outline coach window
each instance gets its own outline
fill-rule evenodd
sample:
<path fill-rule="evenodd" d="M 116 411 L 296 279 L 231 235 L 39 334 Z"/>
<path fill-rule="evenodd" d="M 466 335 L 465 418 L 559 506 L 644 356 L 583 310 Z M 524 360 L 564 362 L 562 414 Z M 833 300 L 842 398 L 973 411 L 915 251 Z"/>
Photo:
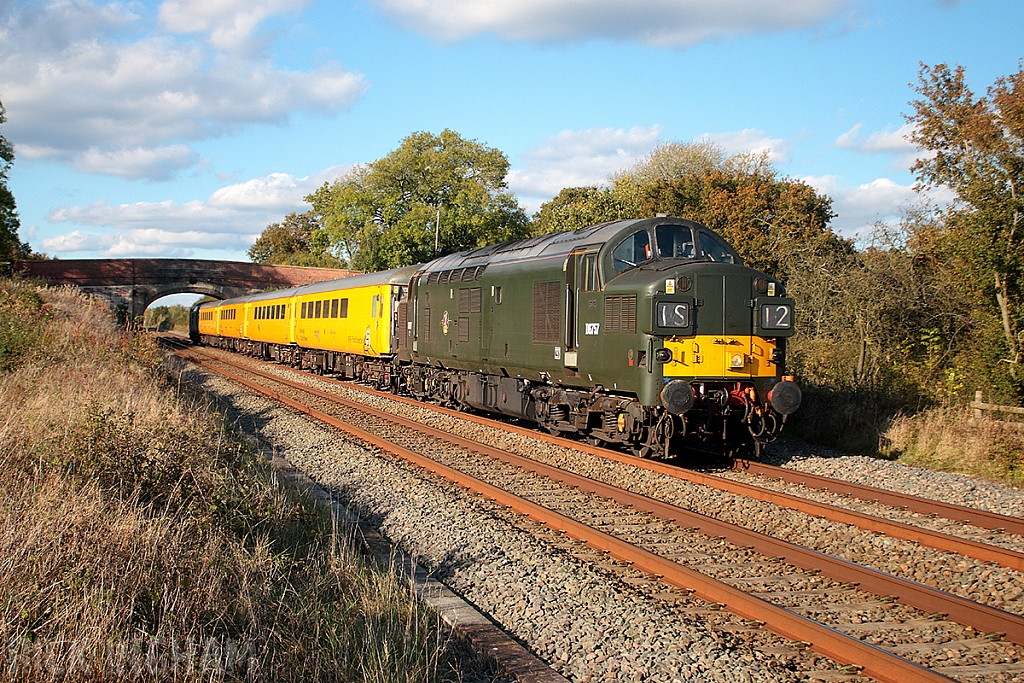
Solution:
<path fill-rule="evenodd" d="M 348 298 L 344 298 L 340 300 L 340 304 L 339 317 L 342 318 L 348 318 Z"/>
<path fill-rule="evenodd" d="M 339 308 L 339 300 L 334 298 L 331 302 L 331 318 L 338 318 Z"/>
<path fill-rule="evenodd" d="M 379 295 L 375 295 L 372 297 L 371 312 L 371 318 L 378 318 L 379 299 Z"/>
<path fill-rule="evenodd" d="M 624 271 L 652 259 L 652 254 L 649 235 L 645 229 L 631 235 L 622 241 L 612 252 L 613 266 L 617 271 Z"/>

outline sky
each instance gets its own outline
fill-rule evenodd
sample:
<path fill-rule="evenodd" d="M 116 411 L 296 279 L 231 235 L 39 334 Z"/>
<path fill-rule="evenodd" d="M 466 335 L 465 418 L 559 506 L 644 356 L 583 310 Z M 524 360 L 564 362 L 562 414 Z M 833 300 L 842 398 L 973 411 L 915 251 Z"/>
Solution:
<path fill-rule="evenodd" d="M 504 152 L 511 164 L 508 185 L 529 214 L 565 187 L 606 184 L 611 174 L 628 167 L 663 142 L 711 141 L 730 153 L 766 150 L 780 175 L 805 182 L 833 199 L 833 229 L 846 236 L 863 236 L 876 221 L 893 221 L 916 200 L 910 168 L 918 151 L 905 138 L 921 64 L 961 65 L 974 92 L 980 94 L 998 78 L 1018 71 L 1024 52 L 1022 0 L 441 0 L 284 0 L 42 1 L 0 0 L 0 97 L 8 117 L 0 133 L 14 145 L 16 160 L 9 177 L 21 219 L 21 236 L 36 251 L 60 258 L 174 257 L 247 260 L 246 251 L 267 225 L 308 208 L 303 197 L 356 165 L 384 157 L 412 132 L 448 129 Z"/>

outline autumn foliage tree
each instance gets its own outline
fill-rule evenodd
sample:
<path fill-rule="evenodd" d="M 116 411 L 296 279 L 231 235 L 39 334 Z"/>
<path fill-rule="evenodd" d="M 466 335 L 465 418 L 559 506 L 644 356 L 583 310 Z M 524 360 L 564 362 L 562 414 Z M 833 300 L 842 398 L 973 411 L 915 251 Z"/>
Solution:
<path fill-rule="evenodd" d="M 747 264 L 774 275 L 785 277 L 813 251 L 848 249 L 848 245 L 831 232 L 827 224 L 832 216 L 831 199 L 817 193 L 805 183 L 780 177 L 764 154 L 749 153 L 727 156 L 721 148 L 710 143 L 672 143 L 661 144 L 633 166 L 613 176 L 610 187 L 568 188 L 542 207 L 535 217 L 535 232 L 544 233 L 577 228 L 608 220 L 649 216 L 665 213 L 698 221 L 718 231 L 734 244 Z"/>
<path fill-rule="evenodd" d="M 943 63 L 933 67 L 923 65 L 916 91 L 921 97 L 911 103 L 915 112 L 906 118 L 915 125 L 912 140 L 929 153 L 913 166 L 921 188 L 946 187 L 955 193 L 955 201 L 942 215 L 942 232 L 936 237 L 950 257 L 949 265 L 961 275 L 960 283 L 974 292 L 980 315 L 994 318 L 1001 329 L 1004 352 L 998 363 L 1007 369 L 1019 393 L 1024 372 L 1020 370 L 1024 324 L 1024 308 L 1021 301 L 1024 271 L 1024 94 L 1024 68 L 1009 77 L 1000 78 L 979 98 L 968 88 L 963 67 L 951 69 Z M 986 320 L 978 320 L 979 327 L 985 327 Z"/>

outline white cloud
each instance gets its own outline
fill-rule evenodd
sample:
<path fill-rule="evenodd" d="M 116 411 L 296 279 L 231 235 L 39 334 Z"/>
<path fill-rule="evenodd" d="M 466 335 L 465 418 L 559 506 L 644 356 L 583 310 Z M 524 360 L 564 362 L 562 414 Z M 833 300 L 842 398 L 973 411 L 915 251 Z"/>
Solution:
<path fill-rule="evenodd" d="M 308 210 L 304 197 L 343 173 L 347 168 L 338 166 L 301 178 L 279 173 L 220 188 L 204 201 L 196 200 L 184 203 L 168 201 L 112 205 L 106 202 L 97 202 L 91 205 L 63 207 L 51 211 L 47 218 L 52 223 L 67 223 L 91 229 L 78 228 L 42 240 L 42 250 L 57 255 L 86 252 L 102 257 L 145 256 L 183 256 L 186 250 L 202 249 L 244 252 L 268 224 L 281 221 L 288 212 Z"/>
<path fill-rule="evenodd" d="M 210 44 L 215 48 L 231 54 L 250 53 L 263 46 L 261 41 L 252 41 L 258 27 L 265 19 L 275 15 L 298 12 L 307 3 L 303 0 L 164 0 L 159 9 L 159 19 L 169 32 L 181 34 L 208 34 Z"/>
<path fill-rule="evenodd" d="M 744 34 L 819 27 L 840 17 L 850 0 L 822 0 L 818 2 L 801 2 L 797 0 L 635 0 L 629 3 L 618 0 L 375 0 L 377 5 L 410 29 L 444 41 L 453 41 L 484 33 L 512 41 L 547 42 L 579 41 L 596 38 L 639 43 L 659 47 L 687 47 L 706 41 Z"/>
<path fill-rule="evenodd" d="M 895 130 L 888 128 L 884 130 L 872 132 L 865 137 L 860 135 L 864 123 L 858 123 L 849 130 L 838 136 L 834 142 L 836 147 L 855 151 L 866 154 L 883 154 L 894 157 L 893 167 L 903 169 L 909 169 L 917 159 L 925 153 L 908 139 L 913 131 L 912 124 L 907 123 Z"/>
<path fill-rule="evenodd" d="M 8 119 L 4 132 L 22 158 L 54 159 L 82 171 L 134 178 L 166 179 L 199 158 L 182 150 L 189 142 L 218 136 L 252 124 L 284 124 L 294 111 L 328 115 L 351 107 L 368 88 L 364 78 L 330 62 L 308 72 L 276 68 L 268 58 L 226 51 L 229 39 L 213 35 L 229 24 L 236 42 L 254 38 L 259 22 L 276 12 L 293 11 L 301 5 L 297 0 L 266 0 L 243 6 L 239 0 L 197 3 L 183 1 L 165 4 L 168 26 L 209 32 L 210 47 L 200 39 L 143 33 L 154 28 L 123 4 L 94 5 L 86 0 L 57 0 L 38 8 L 15 3 L 0 6 L 0 79 Z M 194 9 L 197 15 L 193 24 L 185 24 L 184 14 Z M 215 8 L 204 13 L 195 7 Z"/>
<path fill-rule="evenodd" d="M 782 139 L 770 137 L 766 132 L 755 129 L 744 129 L 738 132 L 720 133 L 708 133 L 699 137 L 696 141 L 707 141 L 720 147 L 729 155 L 751 152 L 758 153 L 766 152 L 771 163 L 784 163 L 788 158 L 790 146 L 788 142 Z"/>
<path fill-rule="evenodd" d="M 199 155 L 187 145 L 172 145 L 167 147 L 123 149 L 108 151 L 91 148 L 75 158 L 74 167 L 78 172 L 111 175 L 131 180 L 142 178 L 154 180 L 170 180 L 177 171 L 190 167 L 198 161 Z"/>
<path fill-rule="evenodd" d="M 173 232 L 152 228 L 121 231 L 109 233 L 89 233 L 76 230 L 65 234 L 42 240 L 43 248 L 47 253 L 68 254 L 84 253 L 109 258 L 138 257 L 191 257 L 197 249 L 244 251 L 252 242 L 257 235 L 240 235 L 229 233 L 211 233 L 199 231 Z"/>
<path fill-rule="evenodd" d="M 802 179 L 818 191 L 833 198 L 833 209 L 837 214 L 830 224 L 834 231 L 846 237 L 861 238 L 867 236 L 877 221 L 890 223 L 898 220 L 901 215 L 901 210 L 912 205 L 919 198 L 911 185 L 900 185 L 887 178 L 879 178 L 869 183 L 853 186 L 843 185 L 838 176 L 807 177 Z"/>
<path fill-rule="evenodd" d="M 547 138 L 542 145 L 531 149 L 521 155 L 525 163 L 523 167 L 510 170 L 507 183 L 531 212 L 538 210 L 541 204 L 560 192 L 563 188 L 604 184 L 613 173 L 628 167 L 651 150 L 659 142 L 661 126 L 642 127 L 638 126 L 629 130 L 609 128 L 597 128 L 578 131 L 566 130 Z"/>

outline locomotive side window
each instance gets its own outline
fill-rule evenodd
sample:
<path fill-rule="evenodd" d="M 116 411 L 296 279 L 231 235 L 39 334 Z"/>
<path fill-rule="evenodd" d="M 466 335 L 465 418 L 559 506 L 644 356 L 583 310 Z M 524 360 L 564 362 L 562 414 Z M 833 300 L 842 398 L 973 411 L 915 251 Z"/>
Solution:
<path fill-rule="evenodd" d="M 700 238 L 701 256 L 716 262 L 733 263 L 739 263 L 733 250 L 714 237 L 707 233 L 701 231 Z"/>
<path fill-rule="evenodd" d="M 619 244 L 612 252 L 613 266 L 617 271 L 623 271 L 636 266 L 651 259 L 652 253 L 649 234 L 644 230 L 630 235 Z"/>
<path fill-rule="evenodd" d="M 658 255 L 662 258 L 694 258 L 694 247 L 693 234 L 690 228 L 679 225 L 660 225 L 655 228 Z"/>
<path fill-rule="evenodd" d="M 583 255 L 581 263 L 581 291 L 595 291 L 599 290 L 597 271 L 597 254 L 593 252 Z"/>

